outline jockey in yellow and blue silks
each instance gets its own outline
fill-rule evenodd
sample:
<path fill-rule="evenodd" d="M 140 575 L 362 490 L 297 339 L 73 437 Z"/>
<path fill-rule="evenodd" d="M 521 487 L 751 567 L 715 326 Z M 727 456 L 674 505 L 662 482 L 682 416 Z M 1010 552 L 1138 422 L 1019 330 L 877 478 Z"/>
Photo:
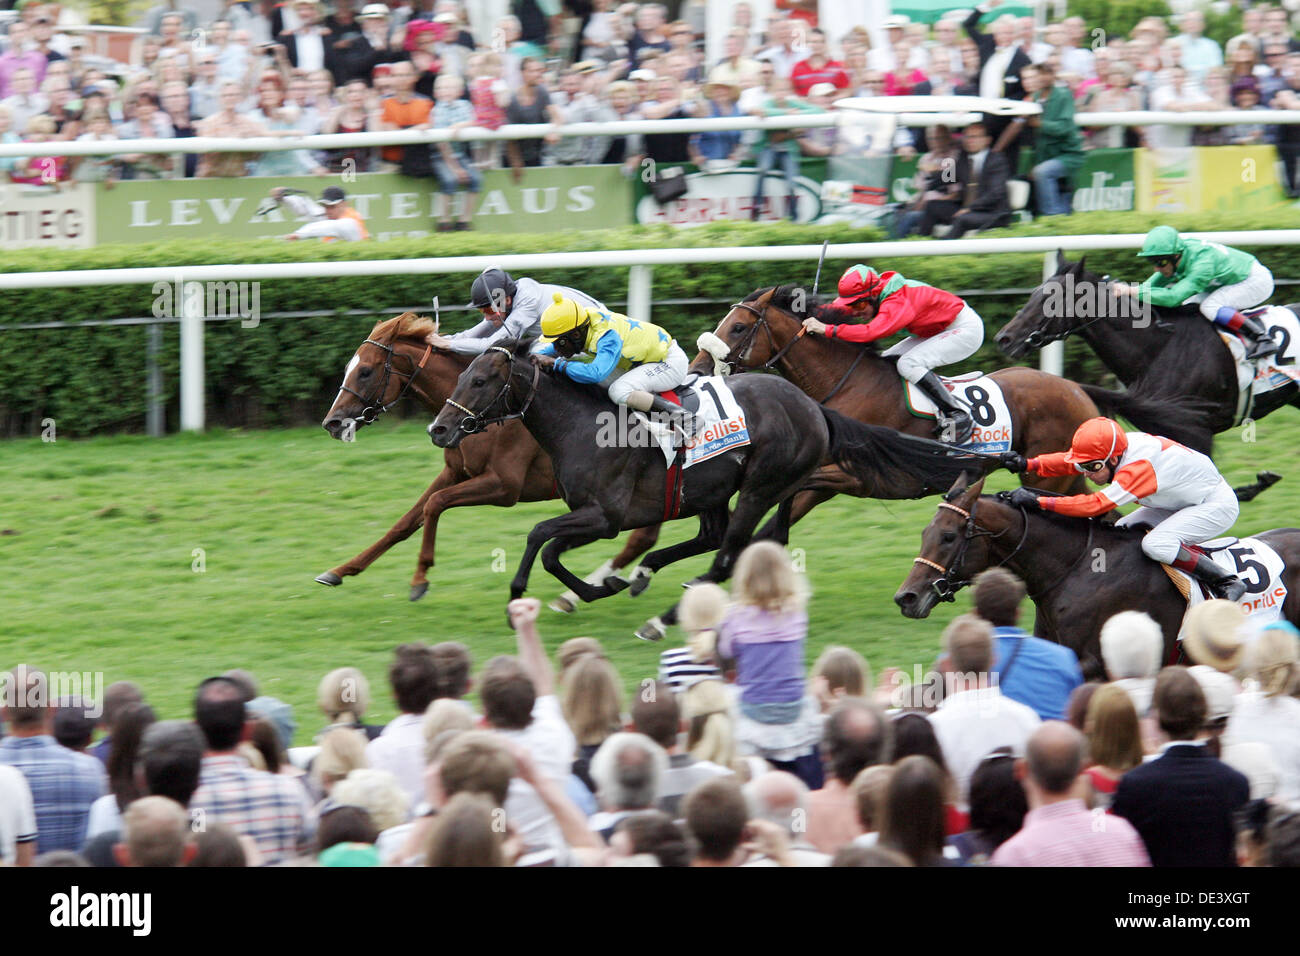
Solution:
<path fill-rule="evenodd" d="M 673 389 L 684 382 L 689 364 L 687 356 L 667 332 L 655 325 L 603 310 L 584 308 L 557 293 L 542 316 L 541 325 L 544 345 L 535 352 L 533 360 L 543 367 L 549 367 L 579 383 L 604 385 L 614 402 L 642 412 L 657 412 L 669 416 L 687 432 L 693 431 L 694 421 L 687 411 L 655 394 Z"/>

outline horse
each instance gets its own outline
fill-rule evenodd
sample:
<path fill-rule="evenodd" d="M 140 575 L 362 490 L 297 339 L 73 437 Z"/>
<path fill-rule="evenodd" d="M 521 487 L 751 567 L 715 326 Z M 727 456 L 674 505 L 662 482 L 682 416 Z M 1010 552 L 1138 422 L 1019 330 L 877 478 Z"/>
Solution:
<path fill-rule="evenodd" d="M 581 386 L 554 372 L 544 373 L 530 358 L 531 338 L 489 348 L 462 373 L 455 392 L 427 429 L 434 444 L 451 449 L 489 424 L 520 419 L 551 458 L 559 487 L 570 513 L 538 523 L 528 535 L 526 549 L 510 588 L 511 599 L 522 596 L 539 550 L 544 568 L 587 602 L 621 591 L 618 583 L 589 584 L 566 569 L 559 558 L 565 551 L 620 532 L 676 518 L 698 517 L 700 529 L 694 539 L 648 554 L 642 563 L 656 569 L 685 558 L 716 550 L 710 569 L 696 581 L 725 582 L 762 516 L 776 506 L 775 540 L 786 543 L 792 496 L 818 467 L 832 461 L 864 484 L 901 487 L 908 478 L 920 492 L 946 489 L 957 476 L 986 462 L 954 461 L 946 447 L 854 422 L 818 405 L 792 384 L 776 376 L 750 376 L 733 380 L 730 388 L 743 411 L 751 442 L 681 470 L 679 483 L 657 444 L 613 437 L 608 426 L 616 409 L 601 386 Z M 658 640 L 676 619 L 676 606 L 637 631 L 643 639 Z"/>
<path fill-rule="evenodd" d="M 1150 316 L 1137 323 L 1132 316 L 1132 301 L 1120 301 L 1105 279 L 1085 269 L 1086 256 L 1073 264 L 1058 252 L 1057 273 L 1036 289 L 1026 304 L 994 338 L 1000 349 L 1010 358 L 1077 333 L 1089 344 L 1103 364 L 1129 389 L 1130 397 L 1182 404 L 1192 415 L 1190 424 L 1162 421 L 1139 403 L 1123 414 L 1142 430 L 1173 438 L 1196 450 L 1210 455 L 1214 435 L 1234 426 L 1239 394 L 1234 358 L 1221 339 L 1218 326 L 1206 320 L 1194 305 L 1164 310 L 1152 307 Z M 1260 396 L 1250 411 L 1251 419 L 1260 419 L 1285 404 L 1300 407 L 1300 387 L 1295 382 Z M 1051 307 L 1072 285 L 1068 308 Z M 1300 315 L 1300 305 L 1287 305 L 1290 310 Z M 1075 307 L 1076 301 L 1090 304 L 1088 308 Z"/>
<path fill-rule="evenodd" d="M 891 428 L 912 435 L 930 435 L 933 423 L 909 413 L 903 382 L 891 360 L 881 355 L 878 347 L 805 334 L 802 322 L 809 315 L 797 304 L 804 292 L 791 284 L 757 290 L 732 307 L 713 334 L 729 349 L 723 362 L 741 371 L 774 369 L 819 403 L 857 421 Z M 1099 414 L 1097 401 L 1102 398 L 1134 412 L 1141 410 L 1179 420 L 1182 413 L 1178 406 L 1149 403 L 1090 386 L 1085 386 L 1030 368 L 1018 367 L 999 370 L 987 376 L 1002 388 L 1012 420 L 1012 449 L 1027 457 L 1068 448 L 1077 425 Z M 879 496 L 848 476 L 830 469 L 817 475 L 810 491 L 797 499 L 792 518 L 795 522 L 816 505 L 838 493 Z M 1044 489 L 1074 493 L 1086 490 L 1081 476 L 1043 480 Z M 702 350 L 692 363 L 692 370 L 711 372 L 718 357 Z"/>
<path fill-rule="evenodd" d="M 317 583 L 338 587 L 345 577 L 360 574 L 381 555 L 423 526 L 424 533 L 409 596 L 412 602 L 421 599 L 429 589 L 427 570 L 434 564 L 437 523 L 442 513 L 450 508 L 483 505 L 511 507 L 518 503 L 551 500 L 559 496 L 550 459 L 520 422 L 509 422 L 473 437 L 446 453 L 443 470 L 409 510 L 379 540 L 348 561 L 316 577 Z M 342 386 L 322 425 L 334 439 L 351 440 L 355 432 L 408 395 L 432 412 L 441 408 L 472 357 L 429 347 L 426 337 L 437 329 L 431 320 L 408 313 L 378 323 L 347 365 Z M 620 553 L 593 575 L 599 581 L 627 565 L 652 548 L 659 537 L 657 524 L 634 531 Z"/>
<path fill-rule="evenodd" d="M 1163 631 L 1165 660 L 1172 663 L 1178 658 L 1177 639 L 1188 603 L 1162 567 L 1140 550 L 1144 527 L 1119 528 L 1099 518 L 1085 519 L 1020 508 L 1007 503 L 1006 494 L 982 495 L 983 478 L 972 483 L 960 477 L 944 496 L 933 519 L 923 531 L 921 552 L 893 599 L 906 618 L 925 618 L 939 601 L 949 601 L 983 569 L 1003 565 L 1023 579 L 1037 611 L 1034 634 L 1073 648 L 1087 673 L 1100 674 L 1100 629 L 1106 620 L 1124 610 L 1141 610 L 1156 620 Z M 1285 528 L 1254 535 L 1274 548 L 1285 562 L 1288 593 L 1282 609 L 1285 619 L 1300 625 L 1300 529 Z"/>

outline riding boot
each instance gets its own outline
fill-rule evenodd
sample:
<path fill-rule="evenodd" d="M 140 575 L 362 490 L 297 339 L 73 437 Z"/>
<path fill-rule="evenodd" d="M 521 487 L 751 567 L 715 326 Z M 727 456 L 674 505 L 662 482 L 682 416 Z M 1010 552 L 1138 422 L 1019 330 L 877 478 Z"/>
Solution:
<path fill-rule="evenodd" d="M 1268 356 L 1276 351 L 1278 344 L 1271 333 L 1256 316 L 1248 316 L 1228 306 L 1223 306 L 1215 317 L 1215 323 L 1230 331 L 1239 333 L 1249 340 L 1250 345 L 1245 356 L 1250 361 Z"/>
<path fill-rule="evenodd" d="M 1239 601 L 1246 591 L 1246 584 L 1236 576 L 1223 570 L 1207 555 L 1194 553 L 1184 546 L 1180 546 L 1178 554 L 1171 566 L 1189 574 L 1205 584 L 1216 597 L 1235 602 Z"/>
<path fill-rule="evenodd" d="M 949 440 L 954 444 L 963 444 L 969 440 L 973 432 L 974 423 L 968 412 L 956 401 L 935 372 L 929 370 L 916 385 L 933 401 L 939 409 L 938 428 L 941 440 Z M 951 440 L 944 437 L 951 426 Z"/>
<path fill-rule="evenodd" d="M 667 400 L 660 396 L 656 395 L 651 404 L 651 411 L 659 413 L 669 417 L 681 430 L 685 437 L 693 437 L 697 429 L 694 415 L 688 410 Z"/>

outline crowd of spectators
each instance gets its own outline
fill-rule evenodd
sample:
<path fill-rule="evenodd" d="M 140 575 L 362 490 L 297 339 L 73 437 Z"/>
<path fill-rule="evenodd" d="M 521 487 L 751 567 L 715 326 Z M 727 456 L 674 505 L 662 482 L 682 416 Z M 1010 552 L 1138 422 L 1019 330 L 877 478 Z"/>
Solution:
<path fill-rule="evenodd" d="M 173 4 L 152 9 L 126 63 L 92 55 L 74 27 L 59 26 L 60 6 L 27 0 L 0 40 L 0 142 L 212 136 L 237 137 L 540 123 L 773 115 L 827 110 L 838 98 L 854 96 L 957 94 L 1034 99 L 1044 112 L 1028 121 L 990 120 L 988 151 L 1007 157 L 1007 175 L 1017 176 L 1021 151 L 1030 155 L 1039 214 L 1069 212 L 1071 184 L 1084 148 L 1274 143 L 1285 161 L 1287 188 L 1296 193 L 1300 127 L 1287 125 L 1105 127 L 1078 130 L 1074 111 L 1233 109 L 1251 113 L 1300 107 L 1300 44 L 1288 9 L 1259 3 L 1243 13 L 1243 32 L 1221 46 L 1204 35 L 1204 15 L 1194 10 L 1172 20 L 1148 16 L 1123 36 L 1074 16 L 1039 28 L 1032 17 L 996 16 L 1001 0 L 988 0 L 967 17 L 926 24 L 891 15 L 878 45 L 863 25 L 832 37 L 817 27 L 816 3 L 783 4 L 767 21 L 758 23 L 748 2 L 735 2 L 718 62 L 705 61 L 703 3 L 662 4 L 597 2 L 580 16 L 553 0 L 525 0 L 496 23 L 472 23 L 461 0 L 230 2 L 208 23 Z M 845 148 L 831 128 L 808 130 L 578 137 L 414 147 L 194 155 L 140 154 L 65 159 L 56 155 L 0 160 L 0 170 L 19 183 L 173 176 L 269 176 L 386 170 L 436 178 L 443 193 L 477 193 L 483 169 L 507 164 L 519 178 L 529 166 L 623 162 L 630 173 L 645 159 L 715 166 L 746 162 L 791 178 L 801 156 L 826 156 Z M 921 131 L 901 129 L 890 147 L 908 158 L 928 148 Z M 937 199 L 964 210 L 962 195 Z"/>
<path fill-rule="evenodd" d="M 878 674 L 850 647 L 828 647 L 807 670 L 807 592 L 783 548 L 770 542 L 751 545 L 738 561 L 732 592 L 700 584 L 684 597 L 685 646 L 662 652 L 658 678 L 645 677 L 631 694 L 597 639 L 578 638 L 560 644 L 553 665 L 538 634 L 539 601 L 521 598 L 509 606 L 518 651 L 474 666 L 471 649 L 460 642 L 403 644 L 394 651 L 387 680 L 400 715 L 382 727 L 366 723 L 372 689 L 361 670 L 342 666 L 321 678 L 316 697 L 323 721 L 311 747 L 291 748 L 298 723 L 289 704 L 261 693 L 254 675 L 237 669 L 198 684 L 190 720 L 160 720 L 135 683 L 113 683 L 97 701 L 44 698 L 45 675 L 24 665 L 6 675 L 0 747 L 0 865 L 646 866 L 1300 866 L 1300 632 L 1286 623 L 1245 634 L 1237 607 L 1215 600 L 1194 607 L 1185 625 L 1185 665 L 1161 667 L 1164 642 L 1159 626 L 1142 612 L 1123 612 L 1106 623 L 1099 642 L 1104 675 L 1086 684 L 1075 652 L 1022 631 L 1023 582 L 1001 567 L 975 578 L 970 610 L 947 625 L 937 661 L 909 679 L 892 667 Z"/>

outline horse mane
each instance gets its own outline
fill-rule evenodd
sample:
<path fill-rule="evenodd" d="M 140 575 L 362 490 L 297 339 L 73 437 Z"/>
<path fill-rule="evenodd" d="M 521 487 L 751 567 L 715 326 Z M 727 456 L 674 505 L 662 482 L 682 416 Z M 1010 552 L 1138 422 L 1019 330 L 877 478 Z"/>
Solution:
<path fill-rule="evenodd" d="M 775 287 L 769 304 L 789 314 L 799 320 L 812 317 L 828 324 L 859 323 L 861 319 L 845 309 L 833 307 L 830 303 L 820 303 L 819 298 L 796 284 L 784 284 Z M 822 339 L 824 343 L 838 348 L 851 347 L 879 353 L 881 349 L 879 342 L 849 343 L 836 340 Z M 756 301 L 774 287 L 764 287 L 751 293 L 741 301 L 748 303 Z M 803 312 L 796 308 L 794 303 L 802 297 L 805 307 Z"/>
<path fill-rule="evenodd" d="M 370 334 L 371 339 L 378 342 L 391 342 L 401 338 L 425 339 L 428 335 L 437 331 L 434 321 L 426 316 L 419 316 L 411 312 L 406 312 L 396 317 L 378 322 Z"/>
<path fill-rule="evenodd" d="M 610 406 L 614 405 L 608 394 L 607 389 L 598 383 L 580 383 L 562 374 L 552 375 L 554 381 L 570 389 L 587 399 Z M 533 336 L 526 336 L 516 339 L 505 340 L 501 343 L 502 347 L 508 349 L 516 360 L 526 361 L 539 337 Z"/>

